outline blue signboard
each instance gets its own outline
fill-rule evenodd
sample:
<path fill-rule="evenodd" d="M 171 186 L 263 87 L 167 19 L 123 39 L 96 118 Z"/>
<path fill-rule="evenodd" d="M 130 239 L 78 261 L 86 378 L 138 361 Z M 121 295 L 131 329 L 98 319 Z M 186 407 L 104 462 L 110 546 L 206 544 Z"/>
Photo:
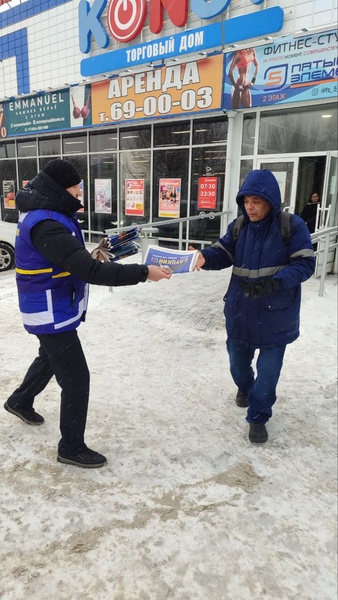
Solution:
<path fill-rule="evenodd" d="M 262 37 L 281 30 L 284 22 L 284 11 L 279 7 L 272 7 L 258 12 L 232 18 L 225 21 L 208 25 L 192 30 L 144 43 L 86 58 L 81 61 L 81 75 L 85 77 L 106 73 L 148 63 L 159 63 L 164 60 L 207 50 L 220 48 L 227 45 L 255 37 Z M 81 34 L 81 22 L 80 24 L 80 36 Z"/>

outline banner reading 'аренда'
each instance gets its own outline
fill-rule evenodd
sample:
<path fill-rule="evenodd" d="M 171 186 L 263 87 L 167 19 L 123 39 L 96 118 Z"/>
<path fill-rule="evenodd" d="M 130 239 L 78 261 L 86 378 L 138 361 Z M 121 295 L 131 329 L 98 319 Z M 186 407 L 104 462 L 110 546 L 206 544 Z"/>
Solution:
<path fill-rule="evenodd" d="M 154 117 L 158 118 L 162 116 L 201 112 L 221 108 L 223 55 L 217 55 L 205 59 L 143 72 L 118 77 L 92 85 L 92 124 L 99 124 L 133 120 Z"/>

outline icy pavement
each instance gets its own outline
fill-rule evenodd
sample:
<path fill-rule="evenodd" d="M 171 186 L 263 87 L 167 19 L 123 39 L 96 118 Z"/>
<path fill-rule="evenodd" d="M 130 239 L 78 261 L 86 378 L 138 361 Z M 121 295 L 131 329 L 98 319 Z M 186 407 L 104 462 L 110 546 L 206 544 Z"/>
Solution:
<path fill-rule="evenodd" d="M 235 388 L 230 376 L 226 351 L 222 299 L 231 272 L 227 271 L 172 276 L 172 280 L 113 289 L 91 286 L 88 320 L 78 329 L 91 371 L 91 393 L 86 440 L 89 446 L 108 456 L 108 466 L 88 471 L 56 463 L 56 448 L 59 437 L 59 388 L 53 380 L 36 401 L 36 409 L 47 419 L 43 427 L 30 427 L 0 408 L 1 494 L 0 555 L 1 565 L 0 600 L 206 600 L 336 600 L 337 416 L 337 368 L 336 277 L 328 277 L 323 298 L 318 298 L 319 280 L 312 279 L 304 284 L 300 339 L 287 348 L 273 419 L 268 423 L 269 442 L 261 447 L 249 443 L 245 411 L 234 404 Z M 0 274 L 1 388 L 3 402 L 20 382 L 37 349 L 36 338 L 24 332 L 17 306 L 14 272 Z"/>

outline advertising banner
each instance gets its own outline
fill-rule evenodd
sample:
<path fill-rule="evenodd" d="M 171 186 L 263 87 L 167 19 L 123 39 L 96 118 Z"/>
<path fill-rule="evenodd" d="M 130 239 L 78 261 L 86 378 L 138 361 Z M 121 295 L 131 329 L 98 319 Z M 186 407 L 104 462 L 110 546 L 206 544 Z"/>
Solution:
<path fill-rule="evenodd" d="M 215 210 L 217 206 L 218 186 L 218 177 L 200 177 L 198 183 L 198 190 L 197 209 L 206 209 Z"/>
<path fill-rule="evenodd" d="M 3 184 L 4 207 L 6 209 L 15 209 L 15 185 L 13 180 L 5 180 L 4 179 Z"/>
<path fill-rule="evenodd" d="M 91 92 L 90 85 L 71 88 L 71 97 L 69 89 L 51 92 L 47 92 L 36 95 L 23 98 L 17 98 L 3 103 L 0 107 L 0 138 L 33 133 L 41 133 L 91 125 Z"/>
<path fill-rule="evenodd" d="M 158 215 L 159 217 L 174 218 L 180 218 L 180 202 L 181 182 L 181 178 L 172 178 L 168 179 L 159 179 L 159 210 Z"/>
<path fill-rule="evenodd" d="M 189 116 L 193 113 L 221 108 L 223 54 L 204 59 L 171 66 L 166 66 L 160 69 L 122 76 L 96 83 L 92 85 L 92 124 L 114 123 L 152 117 L 158 118 L 168 115 L 181 115 L 185 114 Z"/>
<path fill-rule="evenodd" d="M 225 56 L 225 71 L 223 105 L 224 109 L 235 109 L 260 106 L 270 106 L 276 104 L 314 100 L 336 97 L 338 89 L 338 60 L 337 56 L 338 38 L 336 31 L 323 33 L 295 38 L 291 36 L 274 40 L 273 43 L 258 47 L 242 49 Z"/>
<path fill-rule="evenodd" d="M 11 101 L 5 103 L 6 126 L 8 136 L 20 135 L 30 133 L 36 133 L 69 128 L 70 124 L 69 89 L 22 98 L 17 98 Z"/>
<path fill-rule="evenodd" d="M 125 179 L 125 215 L 133 215 L 144 216 L 144 179 Z"/>
<path fill-rule="evenodd" d="M 95 213 L 105 213 L 110 214 L 112 210 L 112 204 L 111 183 L 111 179 L 95 179 Z"/>

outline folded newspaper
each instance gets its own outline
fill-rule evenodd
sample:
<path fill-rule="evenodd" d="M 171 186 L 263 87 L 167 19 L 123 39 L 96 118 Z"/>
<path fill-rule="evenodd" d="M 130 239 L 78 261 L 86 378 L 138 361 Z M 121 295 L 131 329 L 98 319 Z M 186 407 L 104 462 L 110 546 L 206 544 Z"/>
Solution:
<path fill-rule="evenodd" d="M 149 245 L 146 253 L 144 263 L 148 265 L 166 266 L 170 268 L 173 274 L 190 272 L 194 270 L 198 256 L 198 251 L 186 251 L 176 250 L 164 247 L 161 247 L 153 245 Z"/>

